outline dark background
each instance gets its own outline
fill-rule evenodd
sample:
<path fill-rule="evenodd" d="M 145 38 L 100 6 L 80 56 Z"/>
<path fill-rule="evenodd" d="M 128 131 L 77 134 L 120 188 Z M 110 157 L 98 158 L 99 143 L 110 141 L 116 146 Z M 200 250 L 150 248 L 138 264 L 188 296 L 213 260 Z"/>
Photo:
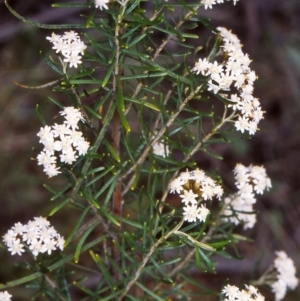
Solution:
<path fill-rule="evenodd" d="M 300 264 L 300 199 L 300 87 L 299 83 L 300 67 L 300 0 L 240 0 L 235 7 L 230 0 L 224 4 L 215 5 L 213 10 L 199 10 L 199 14 L 212 18 L 213 25 L 226 27 L 238 35 L 244 45 L 244 52 L 248 53 L 252 61 L 251 68 L 255 70 L 259 78 L 255 85 L 254 95 L 260 99 L 266 117 L 259 124 L 260 130 L 249 140 L 236 132 L 231 135 L 232 144 L 216 146 L 215 150 L 224 157 L 222 161 L 215 159 L 199 159 L 199 165 L 214 171 L 218 170 L 229 185 L 233 183 L 232 170 L 236 163 L 264 165 L 272 181 L 273 189 L 260 198 L 255 208 L 259 211 L 258 222 L 254 228 L 242 233 L 254 239 L 253 243 L 240 243 L 240 251 L 246 260 L 230 262 L 222 259 L 218 266 L 220 278 L 199 277 L 209 281 L 211 286 L 215 278 L 216 287 L 220 287 L 221 278 L 231 278 L 231 282 L 239 283 L 241 277 L 249 278 L 257 259 L 263 256 L 262 271 L 274 260 L 274 250 L 285 250 L 294 261 L 299 270 Z M 57 78 L 55 73 L 46 65 L 40 55 L 40 50 L 46 55 L 53 54 L 45 37 L 51 34 L 51 30 L 39 29 L 23 23 L 10 14 L 1 0 L 0 3 L 0 233 L 1 237 L 17 220 L 24 223 L 36 216 L 47 216 L 54 204 L 49 201 L 50 193 L 43 187 L 44 183 L 56 184 L 56 178 L 48 180 L 34 159 L 40 148 L 36 134 L 41 125 L 35 112 L 36 103 L 47 117 L 49 122 L 58 111 L 48 100 L 48 96 L 55 95 L 50 89 L 27 90 L 16 86 L 13 81 L 31 86 L 43 84 Z M 22 1 L 18 0 L 9 2 L 17 12 L 29 19 L 48 24 L 74 23 L 78 21 L 79 9 L 51 9 L 52 1 Z M 17 270 L 12 269 L 13 264 L 22 259 L 18 255 L 12 257 L 4 248 L 0 250 L 0 281 L 5 282 L 17 278 Z M 63 235 L 67 236 L 69 227 L 72 223 L 72 217 L 64 218 L 59 214 L 50 220 L 55 222 L 55 228 Z M 21 288 L 8 290 L 16 296 L 13 300 L 27 300 Z M 287 295 L 286 300 L 300 300 L 300 289 Z M 271 295 L 265 300 L 274 300 Z"/>

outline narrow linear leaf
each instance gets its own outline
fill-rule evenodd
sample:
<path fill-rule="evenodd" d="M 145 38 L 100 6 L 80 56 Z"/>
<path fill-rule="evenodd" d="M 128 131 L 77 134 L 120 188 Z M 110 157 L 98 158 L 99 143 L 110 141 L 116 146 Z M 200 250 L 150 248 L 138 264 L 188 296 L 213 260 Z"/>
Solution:
<path fill-rule="evenodd" d="M 138 286 L 145 292 L 151 296 L 156 300 L 161 301 L 165 301 L 165 299 L 163 299 L 157 295 L 149 289 L 143 285 L 139 282 L 136 282 L 137 287 Z"/>
<path fill-rule="evenodd" d="M 97 219 L 85 232 L 78 243 L 74 256 L 74 259 L 75 263 L 78 263 L 80 254 L 82 253 L 82 249 L 83 243 L 84 243 L 86 239 L 89 235 L 99 223 L 99 222 Z"/>
<path fill-rule="evenodd" d="M 64 245 L 65 247 L 70 243 L 77 232 L 77 231 L 83 220 L 86 215 L 90 209 L 88 206 L 82 213 L 78 221 L 75 225 L 73 229 L 70 234 L 66 240 Z"/>
<path fill-rule="evenodd" d="M 9 5 L 7 0 L 4 0 L 4 2 L 9 11 L 17 18 L 23 22 L 34 26 L 36 27 L 48 29 L 68 29 L 81 28 L 85 28 L 87 27 L 83 24 L 44 24 L 36 22 L 26 19 L 20 15 L 14 10 L 13 10 L 11 6 Z"/>
<path fill-rule="evenodd" d="M 37 103 L 36 108 L 36 112 L 38 116 L 38 117 L 43 125 L 44 126 L 48 125 L 47 124 L 45 120 L 41 114 L 39 109 L 39 105 Z"/>
<path fill-rule="evenodd" d="M 52 216 L 61 209 L 67 204 L 70 202 L 70 199 L 68 198 L 59 204 L 53 209 L 51 211 L 48 216 Z"/>

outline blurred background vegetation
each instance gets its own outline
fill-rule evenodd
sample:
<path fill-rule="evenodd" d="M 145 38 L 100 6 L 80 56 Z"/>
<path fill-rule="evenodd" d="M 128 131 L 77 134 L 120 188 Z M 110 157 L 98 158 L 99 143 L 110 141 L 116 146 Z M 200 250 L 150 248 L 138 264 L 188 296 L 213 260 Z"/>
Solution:
<path fill-rule="evenodd" d="M 218 275 L 202 275 L 196 270 L 192 271 L 195 275 L 218 289 L 225 278 L 229 278 L 231 283 L 241 284 L 243 279 L 251 278 L 258 260 L 261 260 L 261 272 L 273 261 L 274 251 L 283 249 L 295 262 L 300 274 L 300 114 L 300 0 L 240 0 L 234 8 L 232 0 L 220 5 L 215 5 L 213 10 L 200 9 L 199 14 L 211 18 L 213 26 L 225 26 L 239 36 L 244 46 L 244 50 L 253 61 L 250 67 L 258 73 L 259 79 L 256 83 L 254 93 L 260 100 L 265 113 L 265 119 L 259 124 L 260 129 L 251 140 L 234 131 L 229 135 L 233 143 L 213 146 L 213 150 L 222 156 L 223 161 L 198 153 L 196 157 L 199 167 L 207 171 L 219 172 L 228 188 L 234 189 L 232 170 L 236 163 L 265 165 L 274 186 L 270 192 L 259 198 L 256 208 L 259 212 L 256 227 L 246 232 L 240 231 L 253 239 L 254 243 L 245 243 L 239 244 L 240 255 L 246 259 L 233 261 L 216 258 L 218 262 Z M 40 85 L 56 79 L 57 75 L 46 65 L 39 52 L 47 56 L 53 54 L 49 42 L 44 39 L 53 31 L 36 28 L 23 23 L 12 16 L 6 8 L 3 1 L 0 2 L 0 169 L 0 237 L 17 221 L 25 223 L 35 216 L 46 216 L 54 206 L 50 201 L 50 194 L 44 187 L 45 182 L 53 186 L 60 184 L 55 178 L 48 180 L 34 159 L 40 149 L 36 134 L 41 126 L 35 111 L 37 103 L 49 124 L 58 111 L 48 99 L 50 95 L 57 97 L 51 88 L 31 90 L 20 88 L 14 82 L 30 86 Z M 78 22 L 79 14 L 84 13 L 79 9 L 51 9 L 52 0 L 33 1 L 10 0 L 10 4 L 18 13 L 27 18 L 42 23 L 57 24 Z M 19 276 L 19 269 L 12 266 L 22 258 L 16 255 L 12 257 L 5 249 L 0 249 L 0 282 L 11 281 Z M 65 215 L 68 211 L 62 211 L 50 219 L 60 234 L 67 236 L 75 217 Z M 12 300 L 27 300 L 27 296 L 20 287 L 9 291 L 16 296 Z M 298 291 L 290 293 L 285 300 L 300 300 L 300 291 L 298 287 Z M 267 300 L 273 300 L 273 296 L 263 290 Z M 204 29 L 200 27 L 196 31 L 201 34 Z M 152 5 L 146 1 L 145 6 Z"/>

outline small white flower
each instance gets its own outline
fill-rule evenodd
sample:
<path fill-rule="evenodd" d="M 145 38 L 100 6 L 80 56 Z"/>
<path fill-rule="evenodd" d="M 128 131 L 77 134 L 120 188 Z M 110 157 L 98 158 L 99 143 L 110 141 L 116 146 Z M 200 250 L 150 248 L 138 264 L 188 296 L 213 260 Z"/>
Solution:
<path fill-rule="evenodd" d="M 109 3 L 109 0 L 95 0 L 95 7 L 100 9 L 101 11 L 103 8 L 108 9 L 108 6 L 105 4 Z"/>
<path fill-rule="evenodd" d="M 3 236 L 3 240 L 6 245 L 6 246 L 10 246 L 14 241 L 16 239 L 17 233 L 16 233 L 11 229 Z"/>
<path fill-rule="evenodd" d="M 182 185 L 184 185 L 184 181 L 182 179 L 178 178 L 177 178 L 171 182 L 169 187 L 170 191 L 170 193 L 175 193 L 175 192 L 179 194 L 180 194 L 180 191 L 183 190 Z"/>
<path fill-rule="evenodd" d="M 44 165 L 44 169 L 43 170 L 48 176 L 50 178 L 57 175 L 61 173 L 59 170 L 59 166 L 58 168 L 57 166 L 53 164 L 51 165 Z"/>
<path fill-rule="evenodd" d="M 0 301 L 10 301 L 12 296 L 13 295 L 11 295 L 6 291 L 2 291 L 4 292 L 0 292 Z"/>
<path fill-rule="evenodd" d="M 211 211 L 204 206 L 206 205 L 201 204 L 201 206 L 199 208 L 199 212 L 197 217 L 199 221 L 205 222 L 205 221 L 207 217 L 210 212 Z"/>
<path fill-rule="evenodd" d="M 186 171 L 185 172 L 181 172 L 179 176 L 180 179 L 185 183 L 189 181 L 193 177 L 190 172 Z"/>
<path fill-rule="evenodd" d="M 19 238 L 17 239 L 15 239 L 8 248 L 8 249 L 11 253 L 12 255 L 16 254 L 20 255 L 25 251 L 24 249 L 24 245 L 21 243 Z"/>
<path fill-rule="evenodd" d="M 184 207 L 183 208 L 184 212 L 183 213 L 184 220 L 190 222 L 196 222 L 197 219 L 199 214 L 199 208 L 195 204 L 193 205 L 188 205 Z"/>
<path fill-rule="evenodd" d="M 193 193 L 193 191 L 192 190 L 186 191 L 188 190 L 184 190 L 184 193 L 181 195 L 179 196 L 182 198 L 182 202 L 186 204 L 184 205 L 189 205 L 189 203 L 193 204 L 197 204 L 196 197 L 197 199 L 198 195 Z"/>
<path fill-rule="evenodd" d="M 201 2 L 204 6 L 206 10 L 208 8 L 212 9 L 212 5 L 216 4 L 216 0 L 202 0 Z"/>

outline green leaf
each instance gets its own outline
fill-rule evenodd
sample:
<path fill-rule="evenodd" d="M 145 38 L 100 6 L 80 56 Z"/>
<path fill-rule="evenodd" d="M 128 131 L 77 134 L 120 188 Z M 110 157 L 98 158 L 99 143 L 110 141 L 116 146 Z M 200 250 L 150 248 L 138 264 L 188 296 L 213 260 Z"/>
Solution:
<path fill-rule="evenodd" d="M 152 109 L 159 112 L 161 111 L 159 107 L 154 104 L 152 104 L 146 101 L 132 98 L 126 97 L 124 97 L 125 100 L 133 103 L 139 104 Z"/>
<path fill-rule="evenodd" d="M 64 109 L 64 106 L 57 100 L 52 97 L 49 97 L 47 98 L 61 109 Z"/>
<path fill-rule="evenodd" d="M 44 60 L 47 64 L 48 65 L 49 65 L 52 70 L 53 68 L 53 70 L 61 75 L 65 76 L 63 72 L 64 71 L 62 71 L 48 58 L 44 56 L 42 52 L 40 52 L 40 54 Z"/>
<path fill-rule="evenodd" d="M 197 248 L 196 246 L 196 252 L 198 252 L 200 257 L 201 257 L 201 258 L 205 263 L 207 267 L 208 267 L 210 271 L 214 271 L 215 270 L 214 265 L 201 249 L 202 248 Z"/>
<path fill-rule="evenodd" d="M 8 282 L 5 284 L 0 284 L 0 290 L 2 290 L 6 288 L 12 287 L 29 282 L 43 275 L 42 274 L 41 272 L 37 272 L 32 274 L 18 279 L 13 281 Z"/>
<path fill-rule="evenodd" d="M 127 15 L 131 13 L 140 3 L 140 0 L 135 0 L 131 6 L 127 8 L 126 12 L 125 10 L 125 15 Z"/>
<path fill-rule="evenodd" d="M 216 248 L 220 248 L 231 243 L 231 240 L 226 240 L 226 241 L 211 243 L 210 244 L 211 247 Z"/>
<path fill-rule="evenodd" d="M 102 85 L 103 81 L 94 79 L 72 79 L 68 82 L 72 85 L 80 85 L 89 84 Z"/>
<path fill-rule="evenodd" d="M 145 33 L 138 36 L 138 37 L 129 44 L 128 43 L 127 47 L 130 48 L 132 47 L 143 39 L 144 39 L 147 34 L 148 33 Z"/>
<path fill-rule="evenodd" d="M 113 165 L 111 166 L 106 168 L 102 167 L 98 167 L 102 169 L 101 170 L 105 169 L 104 171 L 85 184 L 85 188 L 86 188 L 96 182 L 103 177 L 108 173 L 116 167 Z M 94 169 L 93 170 L 88 172 L 88 174 L 91 174 Z M 101 194 L 97 195 L 98 196 L 94 198 L 96 198 Z"/>
<path fill-rule="evenodd" d="M 120 217 L 117 217 L 118 221 L 119 219 L 120 221 L 135 227 L 135 228 L 144 229 L 143 225 L 142 225 L 139 223 L 135 221 Z"/>
<path fill-rule="evenodd" d="M 117 162 L 121 162 L 119 155 L 117 153 L 111 145 L 107 140 L 105 140 L 103 141 L 108 150 L 115 159 Z"/>
<path fill-rule="evenodd" d="M 96 208 L 99 209 L 100 207 L 100 206 L 94 198 L 85 190 L 83 192 L 83 196 L 87 199 L 90 204 L 91 205 Z"/>
<path fill-rule="evenodd" d="M 106 265 L 102 262 L 101 255 L 100 257 L 97 253 L 96 255 L 91 249 L 89 252 L 92 258 L 97 265 L 101 271 L 111 289 L 114 290 L 114 284 L 115 282 L 109 271 L 107 270 Z"/>
<path fill-rule="evenodd" d="M 9 5 L 7 0 L 4 0 L 4 2 L 9 11 L 17 18 L 23 22 L 34 26 L 36 27 L 48 29 L 70 29 L 81 28 L 85 28 L 87 27 L 83 24 L 44 24 L 36 22 L 26 19 L 20 15 L 14 10 L 13 10 L 11 6 Z"/>
<path fill-rule="evenodd" d="M 53 3 L 51 6 L 54 8 L 73 8 L 77 7 L 82 8 L 89 7 L 91 6 L 86 3 Z"/>
<path fill-rule="evenodd" d="M 173 284 L 174 282 L 166 273 L 163 269 L 161 263 L 157 263 L 155 259 L 151 257 L 150 256 L 150 261 L 152 262 L 155 267 L 164 278 L 164 281 L 168 282 L 169 284 Z"/>
<path fill-rule="evenodd" d="M 115 67 L 115 61 L 114 59 L 110 66 L 102 82 L 101 86 L 104 87 L 105 87 Z"/>
<path fill-rule="evenodd" d="M 116 216 L 112 215 L 108 212 L 106 208 L 104 210 L 101 206 L 99 209 L 100 213 L 104 216 L 111 222 L 118 227 L 120 227 L 121 226 L 119 222 L 116 220 Z"/>
<path fill-rule="evenodd" d="M 38 117 L 43 125 L 44 126 L 48 125 L 47 124 L 45 120 L 41 114 L 39 110 L 39 106 L 37 103 L 36 108 L 36 112 L 38 116 Z"/>
<path fill-rule="evenodd" d="M 73 229 L 68 237 L 65 242 L 64 246 L 66 247 L 72 240 L 77 232 L 77 231 L 83 220 L 86 215 L 90 209 L 91 208 L 87 207 L 86 208 L 82 213 L 79 219 L 75 225 Z"/>
<path fill-rule="evenodd" d="M 52 209 L 48 216 L 52 216 L 67 204 L 70 202 L 70 199 L 69 198 L 65 199 L 62 203 L 61 201 L 54 209 Z"/>
<path fill-rule="evenodd" d="M 98 167 L 90 170 L 87 174 L 88 175 L 96 173 L 98 173 L 98 172 L 103 170 L 104 169 L 106 168 L 102 166 L 100 167 Z"/>
<path fill-rule="evenodd" d="M 185 33 L 181 33 L 181 35 L 185 38 L 199 39 L 199 36 L 194 34 Z"/>
<path fill-rule="evenodd" d="M 149 295 L 153 297 L 156 300 L 161 301 L 165 301 L 165 299 L 163 299 L 157 295 L 149 289 L 143 285 L 139 282 L 137 280 L 136 285 L 138 286 L 145 292 Z"/>
<path fill-rule="evenodd" d="M 154 73 L 150 73 L 150 72 L 146 74 L 139 74 L 124 76 L 121 77 L 121 80 L 127 80 L 134 79 L 145 78 L 160 77 L 164 77 L 169 74 L 166 72 Z"/>
<path fill-rule="evenodd" d="M 54 196 L 52 196 L 50 200 L 53 201 L 60 197 L 62 197 L 65 192 L 71 187 L 72 187 L 72 183 L 68 183 L 67 185 L 58 191 L 56 191 Z"/>
<path fill-rule="evenodd" d="M 83 243 L 84 243 L 86 239 L 94 229 L 99 223 L 99 220 L 97 220 L 89 226 L 85 231 L 77 245 L 76 250 L 74 255 L 74 259 L 75 263 L 78 263 L 80 254 L 83 252 L 82 249 Z"/>

